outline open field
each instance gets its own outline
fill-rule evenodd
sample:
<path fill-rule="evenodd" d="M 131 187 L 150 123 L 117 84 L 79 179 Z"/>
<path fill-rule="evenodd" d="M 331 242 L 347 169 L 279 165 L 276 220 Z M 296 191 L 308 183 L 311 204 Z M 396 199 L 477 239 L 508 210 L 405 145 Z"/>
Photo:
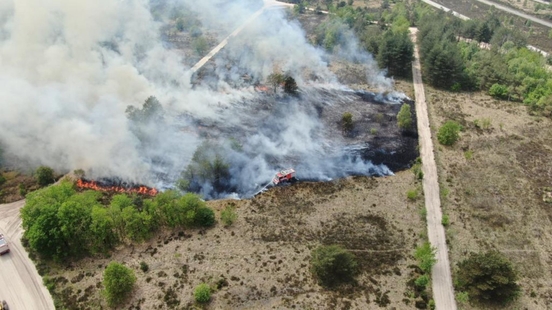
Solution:
<path fill-rule="evenodd" d="M 549 166 L 552 161 L 551 121 L 545 118 L 529 116 L 525 108 L 519 104 L 496 100 L 481 93 L 470 94 L 448 93 L 426 88 L 433 130 L 447 120 L 457 120 L 464 128 L 460 141 L 452 147 L 438 146 L 436 152 L 440 176 L 443 213 L 449 215 L 451 223 L 447 229 L 447 235 L 453 272 L 457 263 L 467 257 L 468 253 L 495 249 L 505 254 L 519 271 L 522 297 L 507 309 L 550 309 L 552 305 L 551 275 L 552 269 L 552 205 L 543 201 L 544 189 L 552 184 L 552 171 Z M 484 307 L 458 305 L 465 309 L 489 309 Z"/>
<path fill-rule="evenodd" d="M 239 217 L 232 227 L 226 228 L 220 223 L 212 229 L 162 233 L 147 243 L 117 249 L 110 258 L 88 259 L 72 264 L 67 268 L 39 265 L 39 270 L 47 275 L 51 288 L 73 309 L 98 309 L 105 305 L 100 297 L 102 272 L 110 261 L 123 262 L 137 272 L 138 282 L 128 309 L 185 309 L 193 306 L 192 289 L 204 281 L 217 288 L 212 301 L 206 308 L 213 309 L 262 309 L 285 308 L 312 309 L 366 309 L 392 306 L 398 309 L 414 308 L 414 303 L 425 304 L 407 283 L 416 277 L 418 270 L 411 254 L 426 230 L 419 214 L 417 202 L 406 199 L 406 191 L 418 187 L 411 172 L 405 171 L 390 177 L 380 178 L 355 177 L 324 183 L 298 183 L 292 186 L 277 187 L 250 200 L 224 200 L 207 202 L 218 211 L 228 204 L 235 204 Z M 309 271 L 310 251 L 319 244 L 340 244 L 353 252 L 360 263 L 361 272 L 355 285 L 340 288 L 334 291 L 324 289 L 316 283 Z M 142 261 L 150 266 L 146 274 L 139 269 Z"/>

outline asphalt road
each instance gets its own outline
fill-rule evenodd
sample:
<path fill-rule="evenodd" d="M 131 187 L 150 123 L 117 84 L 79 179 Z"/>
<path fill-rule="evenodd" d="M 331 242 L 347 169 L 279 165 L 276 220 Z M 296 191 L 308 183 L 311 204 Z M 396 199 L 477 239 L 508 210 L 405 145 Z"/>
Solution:
<path fill-rule="evenodd" d="M 42 283 L 42 279 L 38 273 L 32 261 L 28 258 L 28 254 L 22 246 L 20 240 L 23 233 L 19 211 L 24 205 L 25 201 L 23 200 L 13 203 L 0 205 L 0 232 L 3 233 L 11 249 L 10 253 L 0 256 L 0 300 L 6 300 L 11 310 L 46 310 L 55 309 L 53 301 L 48 291 Z"/>
<path fill-rule="evenodd" d="M 434 7 L 445 11 L 446 12 L 452 11 L 448 8 L 442 5 L 432 1 L 428 0 L 421 0 L 425 3 L 430 5 Z M 454 11 L 453 10 L 452 13 L 453 15 L 458 17 L 463 20 L 469 20 L 469 17 L 466 16 Z"/>
<path fill-rule="evenodd" d="M 495 6 L 496 8 L 501 10 L 518 16 L 542 25 L 547 27 L 552 28 L 552 23 L 538 18 L 531 15 L 527 14 L 506 6 L 491 1 L 485 0 L 474 0 L 483 3 L 490 6 Z"/>
<path fill-rule="evenodd" d="M 425 205 L 427 212 L 427 221 L 428 237 L 431 245 L 436 248 L 436 255 L 437 261 L 432 270 L 432 284 L 433 296 L 437 310 L 455 310 L 457 309 L 452 282 L 451 272 L 445 233 L 444 228 L 441 223 L 442 215 L 437 170 L 435 161 L 427 107 L 421 73 L 421 68 L 417 43 L 415 44 L 414 53 L 415 58 L 412 65 L 413 75 L 413 81 L 415 93 L 415 101 L 420 149 L 420 155 L 422 160 L 423 182 Z M 417 28 L 410 28 L 413 43 L 416 39 Z"/>

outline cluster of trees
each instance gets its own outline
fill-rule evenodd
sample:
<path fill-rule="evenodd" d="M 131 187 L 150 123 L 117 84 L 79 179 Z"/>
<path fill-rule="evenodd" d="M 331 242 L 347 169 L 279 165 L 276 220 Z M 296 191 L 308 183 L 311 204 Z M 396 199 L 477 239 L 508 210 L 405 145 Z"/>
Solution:
<path fill-rule="evenodd" d="M 271 86 L 275 93 L 278 89 L 278 88 L 282 87 L 285 93 L 292 95 L 298 95 L 299 89 L 295 80 L 291 75 L 287 74 L 283 74 L 278 72 L 274 72 L 267 77 L 267 84 Z"/>
<path fill-rule="evenodd" d="M 101 193 L 93 191 L 76 192 L 73 183 L 65 181 L 58 185 L 48 187 L 29 194 L 25 205 L 21 210 L 22 224 L 25 231 L 24 235 L 30 247 L 44 258 L 58 260 L 77 258 L 96 253 L 105 253 L 121 242 L 130 241 L 138 242 L 146 240 L 156 231 L 162 227 L 179 228 L 198 227 L 208 227 L 213 225 L 215 221 L 214 213 L 197 195 L 191 194 L 181 195 L 174 191 L 167 191 L 149 199 L 143 199 L 139 196 L 122 194 L 113 196 L 108 207 L 100 204 Z"/>
<path fill-rule="evenodd" d="M 409 77 L 411 73 L 411 62 L 413 58 L 413 45 L 408 35 L 408 28 L 411 24 L 410 8 L 403 2 L 396 3 L 391 10 L 387 1 L 378 12 L 371 11 L 366 8 L 353 8 L 352 2 L 325 1 L 326 8 L 332 13 L 329 20 L 319 25 L 315 32 L 313 43 L 322 47 L 331 52 L 337 47 L 351 43 L 353 35 L 360 39 L 362 46 L 373 55 L 381 68 L 387 69 L 388 75 L 399 77 Z M 308 6 L 319 5 L 316 1 L 304 1 L 300 6 Z"/>
<path fill-rule="evenodd" d="M 504 305 L 516 299 L 520 296 L 521 289 L 517 282 L 517 274 L 510 261 L 500 253 L 495 251 L 490 251 L 483 253 L 471 253 L 469 257 L 458 264 L 456 283 L 456 289 L 468 294 L 470 300 L 485 304 L 493 304 Z"/>
<path fill-rule="evenodd" d="M 463 21 L 442 12 L 437 13 L 426 13 L 420 21 L 419 41 L 421 57 L 423 64 L 424 77 L 432 86 L 456 91 L 461 90 L 483 90 L 498 98 L 518 101 L 526 104 L 534 111 L 541 112 L 548 116 L 552 116 L 552 73 L 546 69 L 546 60 L 541 54 L 526 49 L 526 41 L 522 34 L 514 29 L 510 29 L 503 25 L 492 11 L 484 21 Z M 460 37 L 469 38 L 479 41 L 491 43 L 490 49 L 481 49 L 477 42 L 464 42 Z"/>

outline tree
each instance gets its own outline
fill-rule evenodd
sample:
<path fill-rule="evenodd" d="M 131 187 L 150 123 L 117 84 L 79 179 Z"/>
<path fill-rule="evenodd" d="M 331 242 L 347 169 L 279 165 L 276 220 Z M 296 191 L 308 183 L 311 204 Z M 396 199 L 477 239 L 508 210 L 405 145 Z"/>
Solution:
<path fill-rule="evenodd" d="M 354 116 L 349 112 L 345 112 L 344 114 L 343 112 L 341 123 L 342 127 L 342 131 L 345 133 L 350 133 L 353 129 L 354 125 L 352 117 Z"/>
<path fill-rule="evenodd" d="M 296 95 L 298 92 L 298 87 L 296 82 L 294 78 L 290 76 L 286 76 L 284 80 L 284 92 L 291 95 Z"/>
<path fill-rule="evenodd" d="M 116 262 L 111 262 L 104 271 L 104 275 L 103 284 L 108 304 L 111 306 L 116 306 L 126 299 L 133 288 L 136 281 L 136 278 L 133 271 L 129 268 Z"/>
<path fill-rule="evenodd" d="M 90 216 L 91 218 L 90 228 L 89 228 L 91 236 L 91 252 L 104 252 L 112 248 L 116 245 L 118 241 L 118 237 L 115 231 L 115 227 L 113 219 L 109 214 L 107 209 L 102 206 L 93 206 Z"/>
<path fill-rule="evenodd" d="M 202 283 L 195 288 L 194 293 L 195 300 L 200 303 L 206 303 L 210 301 L 211 297 L 211 289 L 209 285 L 204 283 Z"/>
<path fill-rule="evenodd" d="M 336 245 L 332 245 L 328 246 L 320 246 L 311 252 L 311 268 L 313 273 L 324 286 L 331 287 L 346 282 L 352 281 L 357 272 L 357 263 L 354 255 L 341 247 Z"/>
<path fill-rule="evenodd" d="M 271 85 L 275 93 L 276 91 L 280 85 L 284 83 L 284 79 L 285 79 L 284 75 L 280 73 L 271 73 L 267 78 L 267 84 Z"/>
<path fill-rule="evenodd" d="M 462 127 L 456 122 L 454 121 L 447 121 L 445 124 L 440 127 L 437 134 L 437 138 L 440 143 L 444 145 L 449 146 L 453 145 L 459 138 L 459 133 Z"/>
<path fill-rule="evenodd" d="M 46 186 L 50 184 L 54 183 L 54 170 L 46 166 L 41 166 L 35 171 L 35 176 L 40 186 Z"/>
<path fill-rule="evenodd" d="M 412 126 L 412 120 L 411 109 L 410 105 L 406 103 L 402 105 L 400 110 L 397 116 L 398 126 L 401 129 L 405 130 L 409 130 Z"/>
<path fill-rule="evenodd" d="M 500 253 L 495 251 L 491 251 L 484 253 L 472 253 L 469 257 L 458 264 L 457 281 L 457 288 L 468 293 L 470 299 L 485 303 L 491 303 L 506 304 L 518 298 L 520 293 L 520 287 L 517 283 L 517 275 L 510 261 Z"/>
<path fill-rule="evenodd" d="M 413 57 L 413 44 L 408 36 L 407 31 L 387 31 L 380 42 L 378 49 L 377 59 L 378 63 L 381 68 L 387 68 L 389 76 L 409 77 L 412 71 L 411 64 Z"/>

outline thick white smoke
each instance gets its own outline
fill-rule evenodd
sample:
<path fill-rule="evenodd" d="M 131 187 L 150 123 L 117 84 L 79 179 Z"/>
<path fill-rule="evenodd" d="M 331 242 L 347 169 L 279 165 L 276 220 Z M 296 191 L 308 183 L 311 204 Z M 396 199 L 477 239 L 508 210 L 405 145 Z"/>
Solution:
<path fill-rule="evenodd" d="M 336 173 L 313 170 L 327 153 L 320 135 L 321 124 L 308 109 L 298 107 L 297 102 L 289 103 L 293 116 L 274 133 L 263 132 L 247 121 L 247 113 L 240 104 L 256 96 L 251 88 L 232 88 L 219 83 L 219 89 L 191 85 L 190 67 L 179 51 L 170 47 L 162 38 L 163 27 L 171 13 L 171 8 L 184 6 L 193 11 L 205 27 L 217 30 L 221 40 L 264 4 L 258 1 L 184 0 L 167 2 L 162 5 L 166 10 L 154 18 L 151 7 L 163 2 L 144 0 L 5 0 L 0 2 L 0 145 L 8 162 L 26 167 L 48 165 L 61 172 L 82 169 L 92 178 L 117 176 L 130 181 L 159 185 L 159 174 L 166 175 L 162 179 L 170 183 L 184 168 L 203 139 L 197 129 L 198 123 L 224 124 L 235 129 L 243 127 L 248 136 L 240 137 L 246 153 L 234 154 L 234 159 L 242 164 L 235 183 L 262 182 L 266 179 L 266 172 L 275 170 L 273 163 L 267 163 L 265 154 L 274 153 L 277 158 L 312 156 L 311 173 L 330 178 Z M 309 73 L 318 83 L 335 84 L 335 79 L 325 65 L 324 52 L 308 43 L 298 23 L 288 21 L 281 10 L 268 10 L 238 36 L 232 39 L 217 62 L 217 74 L 224 79 L 232 78 L 228 67 L 240 68 L 262 80 L 276 67 L 297 77 L 300 86 L 309 83 Z M 128 106 L 140 107 L 149 96 L 155 96 L 163 106 L 165 112 L 163 125 L 151 123 L 142 129 L 150 132 L 147 143 L 133 130 L 125 112 Z M 360 163 L 351 161 L 352 169 Z M 228 62 L 226 67 L 220 62 Z"/>

